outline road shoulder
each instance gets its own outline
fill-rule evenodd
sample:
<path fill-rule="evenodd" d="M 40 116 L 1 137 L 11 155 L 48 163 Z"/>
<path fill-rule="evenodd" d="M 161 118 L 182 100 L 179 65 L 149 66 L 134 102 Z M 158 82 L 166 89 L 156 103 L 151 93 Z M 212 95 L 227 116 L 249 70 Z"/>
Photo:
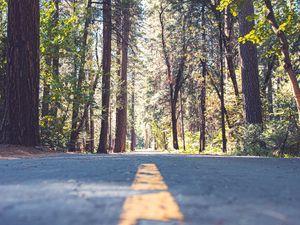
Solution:
<path fill-rule="evenodd" d="M 28 158 L 40 157 L 54 155 L 61 153 L 63 152 L 61 152 L 52 150 L 52 149 L 45 147 L 27 147 L 11 145 L 0 145 L 0 160 L 10 160 Z"/>

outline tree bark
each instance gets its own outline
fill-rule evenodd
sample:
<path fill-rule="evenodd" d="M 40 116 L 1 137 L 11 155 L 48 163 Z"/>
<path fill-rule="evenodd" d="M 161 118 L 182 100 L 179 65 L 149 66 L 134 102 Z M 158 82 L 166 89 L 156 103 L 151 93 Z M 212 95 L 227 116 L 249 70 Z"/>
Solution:
<path fill-rule="evenodd" d="M 118 95 L 117 102 L 121 106 L 117 108 L 116 119 L 116 136 L 114 152 L 126 152 L 126 146 L 127 124 L 127 102 L 128 98 L 127 93 L 127 80 L 128 58 L 128 48 L 129 44 L 130 24 L 130 6 L 129 2 L 125 2 L 127 3 L 123 5 L 122 10 L 123 21 L 122 22 L 123 27 L 122 28 L 122 48 L 121 73 L 121 77 L 120 94 Z"/>
<path fill-rule="evenodd" d="M 169 84 L 170 99 L 171 113 L 172 136 L 173 138 L 173 148 L 175 149 L 179 149 L 178 141 L 177 128 L 176 108 L 176 102 L 174 102 L 173 97 L 174 93 L 173 86 L 172 81 L 173 83 L 171 65 L 170 61 L 170 57 L 168 53 L 167 48 L 165 37 L 165 28 L 164 17 L 163 15 L 165 10 L 161 2 L 160 11 L 160 15 L 161 35 L 161 39 L 164 57 L 165 62 L 167 69 L 167 77 Z"/>
<path fill-rule="evenodd" d="M 110 96 L 110 87 L 111 65 L 111 52 L 112 46 L 111 48 L 112 32 L 112 21 L 111 0 L 104 0 L 103 3 L 103 48 L 102 65 L 103 69 L 102 84 L 102 116 L 101 127 L 100 140 L 98 149 L 98 153 L 107 154 L 108 152 L 108 145 L 107 140 L 108 142 L 109 122 Z"/>
<path fill-rule="evenodd" d="M 202 152 L 206 151 L 205 150 L 206 142 L 206 83 L 207 69 L 206 60 L 203 60 L 202 65 L 202 78 L 200 94 L 200 147 L 199 151 Z"/>
<path fill-rule="evenodd" d="M 234 42 L 233 44 L 234 38 L 234 19 L 230 12 L 230 10 L 228 7 L 226 10 L 225 20 L 225 24 L 224 37 L 224 44 L 226 52 L 226 60 L 229 76 L 232 82 L 234 90 L 236 97 L 239 97 L 239 92 L 237 80 L 235 71 L 234 60 Z"/>
<path fill-rule="evenodd" d="M 179 149 L 178 139 L 177 122 L 177 117 L 176 113 L 177 107 L 177 101 L 176 101 L 173 99 L 171 99 L 171 118 L 172 128 L 173 144 L 173 148 L 177 150 Z"/>
<path fill-rule="evenodd" d="M 48 82 L 49 82 L 47 78 L 48 76 L 51 72 L 49 71 L 51 67 L 51 59 L 50 57 L 46 57 L 45 61 L 46 65 L 46 71 L 47 75 L 44 79 L 43 84 L 43 89 L 42 106 L 42 117 L 48 116 L 50 113 L 50 94 L 51 88 Z"/>
<path fill-rule="evenodd" d="M 0 30 L 1 34 L 0 53 L 0 121 L 2 121 L 3 117 L 4 110 L 5 94 L 5 87 L 6 69 L 6 62 L 7 64 L 6 56 L 7 48 L 6 50 L 7 44 L 7 39 L 6 32 L 3 31 L 4 25 L 3 17 L 3 13 L 0 9 Z"/>
<path fill-rule="evenodd" d="M 92 106 L 90 106 L 90 117 L 89 115 L 90 121 L 90 134 L 89 132 L 90 136 L 90 149 L 93 154 L 95 147 L 95 129 L 94 114 L 94 110 Z"/>
<path fill-rule="evenodd" d="M 122 7 L 121 0 L 115 0 L 115 11 L 114 16 L 115 20 L 116 38 L 116 55 L 117 71 L 117 75 L 120 81 L 121 79 L 121 63 L 122 43 Z M 114 137 L 114 143 L 111 142 L 113 142 L 112 131 L 112 109 L 110 109 L 110 126 L 109 135 L 110 135 L 109 139 L 110 149 L 114 152 L 121 151 L 119 150 L 114 150 L 116 141 Z M 118 99 L 119 101 L 118 94 L 120 93 L 117 93 L 116 100 L 116 115 L 119 104 Z M 114 127 L 117 127 L 117 123 L 116 126 Z"/>
<path fill-rule="evenodd" d="M 136 121 L 135 114 L 135 75 L 133 72 L 132 77 L 132 86 L 131 103 L 132 113 L 131 131 L 131 151 L 135 151 L 136 145 L 136 137 L 135 124 L 136 126 L 135 119 Z"/>
<path fill-rule="evenodd" d="M 272 77 L 270 77 L 270 79 L 268 83 L 267 100 L 268 98 L 268 112 L 271 114 L 275 113 L 274 112 L 273 94 L 273 84 Z"/>
<path fill-rule="evenodd" d="M 267 62 L 266 70 L 265 74 L 264 83 L 263 87 L 264 95 L 267 99 L 268 103 L 268 111 L 270 114 L 274 113 L 273 102 L 273 81 L 272 77 L 273 69 L 275 65 L 275 62 L 277 58 L 276 56 L 273 56 L 271 60 Z"/>
<path fill-rule="evenodd" d="M 113 152 L 113 146 L 114 148 L 112 141 L 113 141 L 112 138 L 113 138 L 112 133 L 112 107 L 110 104 L 109 115 L 109 134 L 108 143 L 109 147 L 108 148 L 110 152 Z"/>
<path fill-rule="evenodd" d="M 199 152 L 203 152 L 205 151 L 206 141 L 206 99 L 207 71 L 207 65 L 206 56 L 207 58 L 206 51 L 206 47 L 204 43 L 206 43 L 206 37 L 205 18 L 205 8 L 203 5 L 202 12 L 202 27 L 203 31 L 202 36 L 202 40 L 203 44 L 202 49 L 204 56 L 204 58 L 201 63 L 202 65 L 202 78 L 200 94 L 200 145 Z"/>
<path fill-rule="evenodd" d="M 241 67 L 243 96 L 244 100 L 245 119 L 246 123 L 253 124 L 262 124 L 262 111 L 260 95 L 259 80 L 258 62 L 256 45 L 248 41 L 245 43 L 240 43 L 240 55 Z M 254 21 L 248 21 L 248 16 L 254 15 L 254 9 L 252 0 L 243 1 L 239 17 L 239 24 L 240 36 L 244 36 L 252 30 L 254 26 Z"/>
<path fill-rule="evenodd" d="M 85 113 L 84 118 L 85 122 L 84 126 L 85 130 L 85 146 L 84 148 L 86 152 L 91 152 L 90 143 L 90 117 L 89 119 L 90 113 L 88 109 Z"/>
<path fill-rule="evenodd" d="M 184 113 L 183 98 L 182 89 L 180 92 L 180 100 L 181 116 L 181 128 L 182 138 L 183 146 L 183 150 L 186 151 L 185 133 L 184 120 Z"/>
<path fill-rule="evenodd" d="M 164 58 L 167 69 L 167 76 L 169 85 L 171 116 L 172 133 L 173 139 L 173 148 L 177 150 L 179 149 L 178 139 L 177 122 L 177 104 L 180 90 L 184 82 L 184 70 L 187 57 L 187 47 L 186 32 L 187 22 L 188 16 L 184 16 L 184 19 L 182 29 L 183 34 L 182 35 L 182 43 L 183 43 L 181 55 L 179 59 L 179 66 L 177 74 L 173 77 L 172 69 L 171 65 L 170 56 L 167 49 L 165 30 L 164 13 L 166 9 L 161 2 L 159 16 L 161 28 L 161 41 Z"/>
<path fill-rule="evenodd" d="M 222 16 L 220 12 L 219 17 L 219 37 L 220 57 L 220 81 L 221 107 L 221 120 L 222 140 L 222 150 L 225 154 L 227 151 L 227 142 L 226 133 L 225 114 L 225 99 L 224 80 L 224 65 L 223 58 L 224 54 L 223 45 L 223 33 L 224 33 L 223 29 L 223 25 Z"/>
<path fill-rule="evenodd" d="M 215 90 L 218 97 L 221 103 L 222 99 L 221 101 L 222 98 L 221 91 L 219 90 L 217 85 L 210 74 L 210 81 L 214 89 Z M 224 106 L 224 112 L 227 123 L 227 125 L 230 129 L 231 128 L 233 127 L 230 122 L 228 113 L 225 104 Z"/>
<path fill-rule="evenodd" d="M 59 44 L 55 44 L 54 47 L 54 51 L 52 59 L 52 69 L 53 77 L 57 84 L 60 82 L 59 73 L 59 54 L 60 48 Z M 59 10 L 60 10 L 59 6 L 60 0 L 54 0 L 55 7 L 55 11 L 53 17 L 54 23 L 54 27 L 57 27 L 59 22 Z M 51 115 L 56 118 L 57 117 L 58 109 L 60 108 L 60 104 L 59 100 L 55 100 L 57 101 L 54 104 L 54 105 L 51 110 Z"/>
<path fill-rule="evenodd" d="M 284 31 L 280 30 L 279 27 L 278 23 L 275 17 L 273 8 L 272 4 L 270 0 L 264 0 L 265 4 L 269 11 L 267 18 L 271 25 L 273 30 L 280 42 L 281 46 L 281 51 L 283 56 L 284 68 L 289 77 L 292 86 L 293 92 L 297 107 L 298 115 L 299 119 L 298 120 L 299 126 L 300 124 L 300 90 L 299 85 L 296 74 L 293 69 L 293 68 L 290 56 L 288 39 Z"/>
<path fill-rule="evenodd" d="M 18 145 L 33 146 L 39 145 L 40 141 L 39 130 L 39 102 L 40 54 L 39 48 L 40 44 L 39 31 L 39 0 L 12 0 L 8 2 L 8 36 L 7 59 L 7 67 L 6 88 L 4 117 L 1 126 L 1 143 Z"/>

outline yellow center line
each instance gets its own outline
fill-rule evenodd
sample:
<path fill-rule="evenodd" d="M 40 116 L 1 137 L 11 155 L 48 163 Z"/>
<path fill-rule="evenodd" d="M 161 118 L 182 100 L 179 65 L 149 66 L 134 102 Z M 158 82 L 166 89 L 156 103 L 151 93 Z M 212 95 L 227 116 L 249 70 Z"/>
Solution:
<path fill-rule="evenodd" d="M 167 190 L 168 188 L 163 179 L 158 169 L 155 164 L 142 164 L 139 168 L 134 181 L 132 185 L 132 189 L 135 190 Z"/>
<path fill-rule="evenodd" d="M 142 191 L 158 191 L 153 193 L 140 194 L 128 197 L 125 201 L 123 208 L 123 211 L 120 218 L 119 225 L 134 225 L 138 223 L 138 221 L 143 220 L 161 221 L 165 222 L 174 220 L 177 221 L 182 222 L 184 218 L 182 214 L 178 205 L 170 192 L 168 192 L 168 187 L 165 183 L 164 180 L 155 164 L 142 164 L 139 168 L 134 181 L 131 187 L 133 190 Z"/>

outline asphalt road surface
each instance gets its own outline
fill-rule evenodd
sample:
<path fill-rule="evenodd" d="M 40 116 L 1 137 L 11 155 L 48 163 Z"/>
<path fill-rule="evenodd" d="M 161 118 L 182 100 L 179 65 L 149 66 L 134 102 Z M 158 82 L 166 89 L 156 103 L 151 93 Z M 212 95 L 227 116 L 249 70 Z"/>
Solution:
<path fill-rule="evenodd" d="M 143 153 L 145 154 L 113 155 L 106 156 L 98 155 L 60 155 L 40 158 L 0 161 L 0 225 L 157 225 L 186 224 L 199 225 L 300 225 L 300 159 L 248 158 L 222 157 L 185 156 Z"/>

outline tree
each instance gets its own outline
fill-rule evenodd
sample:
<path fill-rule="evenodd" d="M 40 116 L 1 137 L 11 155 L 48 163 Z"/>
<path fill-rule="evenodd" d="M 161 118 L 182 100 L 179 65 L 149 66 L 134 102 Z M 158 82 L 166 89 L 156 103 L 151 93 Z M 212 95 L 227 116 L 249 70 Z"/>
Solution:
<path fill-rule="evenodd" d="M 294 96 L 297 106 L 299 121 L 299 125 L 300 123 L 300 89 L 298 81 L 295 73 L 293 69 L 292 63 L 289 50 L 289 43 L 283 28 L 282 27 L 280 28 L 276 19 L 275 16 L 272 4 L 270 0 L 264 0 L 266 6 L 268 10 L 267 20 L 269 21 L 275 34 L 279 40 L 280 42 L 282 55 L 283 55 L 284 68 L 289 77 L 290 83 L 291 81 Z"/>
<path fill-rule="evenodd" d="M 82 124 L 82 119 L 85 117 L 80 118 L 81 99 L 83 82 L 84 82 L 86 76 L 85 75 L 85 71 L 86 57 L 88 42 L 89 29 L 91 22 L 91 14 L 92 0 L 88 0 L 86 8 L 86 15 L 83 32 L 83 35 L 80 43 L 81 47 L 79 55 L 80 65 L 79 64 L 78 78 L 75 89 L 73 102 L 72 119 L 72 127 L 69 144 L 69 151 L 76 151 L 76 143 L 81 127 L 77 124 Z M 74 66 L 76 67 L 76 62 Z"/>
<path fill-rule="evenodd" d="M 5 87 L 6 67 L 6 61 L 7 63 L 6 57 L 7 37 L 6 27 L 7 23 L 7 17 L 3 15 L 7 15 L 7 3 L 2 1 L 2 3 L 0 3 L 0 121 L 2 120 L 3 116 L 4 105 L 5 97 Z"/>
<path fill-rule="evenodd" d="M 101 126 L 100 143 L 98 149 L 98 153 L 108 153 L 107 148 L 108 150 L 108 138 L 109 126 L 108 128 L 109 122 L 110 98 L 110 87 L 111 65 L 111 51 L 112 29 L 111 0 L 104 0 L 103 3 L 103 45 L 102 68 L 103 72 L 102 81 L 102 115 Z"/>
<path fill-rule="evenodd" d="M 131 151 L 135 151 L 136 145 L 136 126 L 135 103 L 136 99 L 135 92 L 135 81 L 136 77 L 134 72 L 132 75 L 131 82 L 132 87 L 131 100 L 131 132 L 130 130 L 131 136 L 131 148 L 130 146 Z"/>
<path fill-rule="evenodd" d="M 206 42 L 206 38 L 205 17 L 205 5 L 204 7 L 203 5 L 201 14 L 202 22 L 202 42 L 203 40 L 202 49 L 202 54 L 204 54 L 204 58 L 201 63 L 202 67 L 202 80 L 200 90 L 200 145 L 199 152 L 201 152 L 205 151 L 206 141 L 206 95 L 207 89 L 206 91 L 207 85 L 207 61 L 206 57 L 207 57 L 206 53 L 207 51 L 204 43 Z"/>
<path fill-rule="evenodd" d="M 121 52 L 121 67 L 120 82 L 121 82 L 119 95 L 117 97 L 117 101 L 120 107 L 117 107 L 116 120 L 116 134 L 115 149 L 114 147 L 115 152 L 125 152 L 126 148 L 127 123 L 127 102 L 128 98 L 127 87 L 127 78 L 128 60 L 128 56 L 129 38 L 131 25 L 130 16 L 131 18 L 130 11 L 131 1 L 122 1 L 122 7 L 121 5 L 122 15 L 122 19 Z"/>
<path fill-rule="evenodd" d="M 58 43 L 55 43 L 54 46 L 53 50 L 52 63 L 52 70 L 55 81 L 58 83 L 60 82 L 59 75 L 59 60 L 60 56 L 59 55 L 60 51 L 60 47 Z M 59 7 L 60 0 L 54 0 L 55 10 L 53 17 L 54 25 L 54 27 L 58 27 L 59 23 L 59 17 L 60 5 Z M 57 117 L 57 115 L 58 109 L 61 103 L 57 100 L 54 105 L 54 106 L 51 110 L 52 115 L 55 117 Z"/>
<path fill-rule="evenodd" d="M 59 81 L 59 45 L 54 41 L 57 36 L 57 31 L 59 20 L 59 0 L 51 0 L 48 4 L 49 11 L 51 12 L 49 16 L 50 17 L 47 23 L 48 26 L 46 30 L 47 32 L 47 37 L 49 45 L 49 49 L 44 57 L 45 57 L 46 70 L 47 76 L 43 80 L 43 93 L 41 113 L 42 113 L 42 118 L 52 116 L 56 118 L 59 104 L 58 102 L 52 102 L 55 104 L 50 105 L 51 101 L 50 100 L 53 95 L 54 91 L 54 87 L 50 83 L 50 77 L 53 77 L 57 84 Z M 42 129 L 42 134 L 44 130 Z"/>
<path fill-rule="evenodd" d="M 245 119 L 246 123 L 253 124 L 262 124 L 262 112 L 260 96 L 259 79 L 258 62 L 257 53 L 257 49 L 256 45 L 249 41 L 244 42 L 246 43 L 240 43 L 240 60 L 241 64 L 242 84 L 242 89 L 244 101 Z M 239 24 L 240 36 L 244 37 L 245 35 L 249 34 L 254 27 L 254 20 L 249 21 L 249 17 L 254 14 L 254 9 L 252 0 L 244 0 L 241 6 L 239 18 Z"/>
<path fill-rule="evenodd" d="M 224 153 L 227 152 L 227 142 L 226 133 L 225 114 L 226 109 L 225 106 L 225 99 L 224 80 L 224 65 L 223 58 L 224 54 L 223 49 L 223 37 L 224 31 L 222 18 L 222 14 L 220 12 L 219 15 L 219 26 L 218 24 L 219 30 L 219 40 L 220 54 L 219 52 L 220 58 L 219 57 L 220 65 L 220 91 L 221 99 L 220 97 L 221 105 L 221 120 L 222 140 L 222 150 Z"/>
<path fill-rule="evenodd" d="M 234 45 L 235 45 L 234 40 L 234 18 L 230 11 L 230 8 L 227 8 L 225 14 L 225 28 L 221 30 L 223 30 L 224 41 L 224 45 L 226 52 L 226 60 L 228 72 L 229 76 L 231 79 L 236 97 L 239 97 L 239 90 L 237 82 L 237 76 L 236 76 L 234 60 L 235 56 Z"/>
<path fill-rule="evenodd" d="M 8 2 L 8 35 L 7 58 L 7 70 L 6 85 L 5 106 L 4 117 L 1 126 L 1 143 L 31 146 L 39 145 L 40 141 L 39 130 L 39 87 L 40 69 L 39 65 L 40 61 L 40 52 L 39 47 L 40 43 L 39 32 L 39 0 L 12 0 Z"/>
<path fill-rule="evenodd" d="M 184 74 L 187 60 L 188 42 L 187 34 L 188 32 L 189 18 L 191 11 L 186 12 L 180 20 L 182 22 L 181 25 L 178 25 L 180 30 L 181 35 L 179 38 L 181 42 L 180 44 L 180 50 L 178 58 L 176 61 L 179 65 L 172 65 L 170 51 L 168 48 L 167 43 L 166 27 L 164 14 L 168 7 L 168 5 L 164 6 L 162 2 L 160 4 L 160 9 L 159 16 L 161 32 L 161 41 L 163 56 L 167 70 L 167 81 L 169 85 L 169 94 L 171 114 L 172 135 L 173 139 L 173 148 L 178 150 L 179 148 L 178 140 L 177 119 L 177 105 L 179 97 L 179 93 L 182 87 L 185 80 Z M 174 71 L 174 67 L 177 66 L 177 71 Z"/>

